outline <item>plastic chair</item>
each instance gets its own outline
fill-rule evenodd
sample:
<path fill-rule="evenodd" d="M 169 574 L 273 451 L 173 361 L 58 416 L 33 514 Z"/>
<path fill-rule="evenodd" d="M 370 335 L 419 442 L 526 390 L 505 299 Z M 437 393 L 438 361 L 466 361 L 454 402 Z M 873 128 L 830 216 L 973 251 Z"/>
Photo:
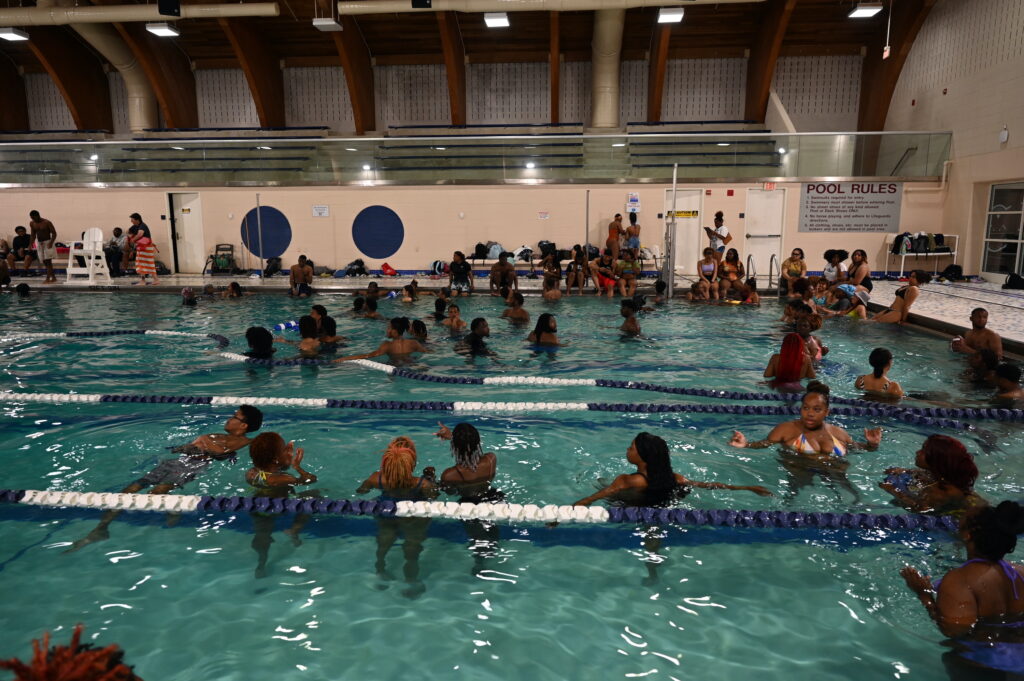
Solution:
<path fill-rule="evenodd" d="M 87 275 L 90 284 L 95 283 L 97 277 L 105 279 L 106 283 L 112 283 L 103 248 L 104 244 L 103 231 L 98 228 L 91 228 L 85 231 L 83 239 L 71 243 L 68 255 L 68 261 L 66 269 L 68 282 L 72 281 L 72 277 L 76 275 Z M 78 256 L 84 259 L 84 265 L 78 265 Z"/>

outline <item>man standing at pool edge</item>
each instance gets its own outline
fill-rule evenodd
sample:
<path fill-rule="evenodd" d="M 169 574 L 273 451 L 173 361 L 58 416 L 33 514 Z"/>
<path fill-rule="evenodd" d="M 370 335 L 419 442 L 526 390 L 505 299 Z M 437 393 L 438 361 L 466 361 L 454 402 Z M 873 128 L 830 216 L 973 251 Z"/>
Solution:
<path fill-rule="evenodd" d="M 239 450 L 248 446 L 251 441 L 245 434 L 259 430 L 262 425 L 263 415 L 259 409 L 250 405 L 242 405 L 223 426 L 226 433 L 216 433 L 199 436 L 188 444 L 170 448 L 173 453 L 179 454 L 179 458 L 163 460 L 152 470 L 120 491 L 125 494 L 134 494 L 151 485 L 150 494 L 165 494 L 192 481 L 215 460 L 233 459 Z M 65 553 L 74 552 L 89 544 L 109 538 L 108 526 L 122 511 L 112 510 L 104 514 L 99 524 L 85 537 L 74 542 Z"/>
<path fill-rule="evenodd" d="M 56 254 L 55 241 L 57 233 L 52 221 L 42 218 L 37 210 L 32 210 L 29 214 L 31 220 L 29 224 L 32 234 L 37 244 L 38 257 L 43 263 L 46 269 L 46 277 L 43 283 L 56 283 L 56 279 L 52 264 Z"/>

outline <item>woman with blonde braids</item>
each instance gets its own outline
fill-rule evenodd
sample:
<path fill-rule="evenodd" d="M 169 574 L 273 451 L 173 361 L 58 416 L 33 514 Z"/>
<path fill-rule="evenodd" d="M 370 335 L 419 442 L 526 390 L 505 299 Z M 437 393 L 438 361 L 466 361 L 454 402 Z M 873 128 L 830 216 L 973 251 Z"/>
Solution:
<path fill-rule="evenodd" d="M 373 489 L 381 489 L 380 500 L 397 502 L 402 501 L 421 501 L 435 498 L 438 493 L 434 483 L 434 467 L 425 468 L 421 477 L 414 477 L 414 471 L 417 460 L 415 444 L 409 437 L 400 436 L 393 439 L 383 453 L 380 468 L 367 478 L 357 490 L 357 494 L 364 494 Z M 375 569 L 378 576 L 384 580 L 394 579 L 386 570 L 385 560 L 388 552 L 400 535 L 404 538 L 403 549 L 405 559 L 404 578 L 408 586 L 402 594 L 413 599 L 423 593 L 425 586 L 418 579 L 419 571 L 418 560 L 431 518 L 401 517 L 377 517 L 378 530 Z"/>

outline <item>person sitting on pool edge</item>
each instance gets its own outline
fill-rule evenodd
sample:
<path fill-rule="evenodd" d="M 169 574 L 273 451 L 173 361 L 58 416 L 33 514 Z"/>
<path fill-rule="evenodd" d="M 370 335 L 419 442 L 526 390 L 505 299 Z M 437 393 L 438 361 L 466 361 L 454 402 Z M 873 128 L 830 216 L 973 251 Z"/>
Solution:
<path fill-rule="evenodd" d="M 959 440 L 945 435 L 930 435 L 916 453 L 915 469 L 890 468 L 885 471 L 887 477 L 878 486 L 893 496 L 895 503 L 914 513 L 956 514 L 961 515 L 969 509 L 980 507 L 988 503 L 972 489 L 979 472 L 971 455 Z"/>
<path fill-rule="evenodd" d="M 245 436 L 262 428 L 263 414 L 257 407 L 242 404 L 223 426 L 227 434 L 217 433 L 198 436 L 191 443 L 170 448 L 171 452 L 179 454 L 178 458 L 163 460 L 152 470 L 120 491 L 126 494 L 133 494 L 151 486 L 150 494 L 165 494 L 192 481 L 216 460 L 234 459 L 238 451 L 249 445 L 252 440 Z M 104 514 L 99 524 L 84 538 L 76 541 L 66 552 L 76 551 L 91 543 L 109 539 L 109 533 L 107 528 L 122 511 L 112 510 Z"/>
<path fill-rule="evenodd" d="M 388 355 L 392 362 L 408 358 L 410 354 L 429 352 L 418 341 L 403 337 L 409 329 L 410 323 L 407 317 L 395 317 L 390 320 L 387 327 L 387 338 L 374 352 L 347 356 L 332 360 L 336 363 L 357 359 L 368 359 L 384 355 Z"/>

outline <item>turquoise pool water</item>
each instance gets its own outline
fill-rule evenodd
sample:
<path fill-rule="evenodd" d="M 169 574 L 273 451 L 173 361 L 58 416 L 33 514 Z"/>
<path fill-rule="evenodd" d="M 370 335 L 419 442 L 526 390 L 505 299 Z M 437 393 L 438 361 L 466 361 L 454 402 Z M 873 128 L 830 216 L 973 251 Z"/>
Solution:
<path fill-rule="evenodd" d="M 960 549 L 945 536 L 671 529 L 660 556 L 650 556 L 630 527 L 504 527 L 497 554 L 476 577 L 460 523 L 434 520 L 420 563 L 426 592 L 414 601 L 372 575 L 375 527 L 368 519 L 313 518 L 297 548 L 279 531 L 271 548 L 270 577 L 255 580 L 250 518 L 244 515 L 185 516 L 172 528 L 161 515 L 131 514 L 110 526 L 111 539 L 66 556 L 62 551 L 96 524 L 97 513 L 0 509 L 0 579 L 7 600 L 0 658 L 27 653 L 31 637 L 82 621 L 98 643 L 118 642 L 144 679 L 251 678 L 304 673 L 308 679 L 419 676 L 517 679 L 604 678 L 747 678 L 760 673 L 795 678 L 935 678 L 942 674 L 940 637 L 896 572 L 906 562 L 935 574 L 959 561 Z M 779 496 L 764 499 L 747 492 L 697 490 L 684 502 L 695 507 L 892 511 L 877 484 L 887 466 L 908 465 L 929 428 L 901 423 L 837 417 L 852 432 L 878 424 L 887 431 L 880 451 L 854 455 L 847 475 L 861 499 L 818 482 L 787 502 L 788 481 L 773 450 L 736 450 L 725 445 L 734 427 L 760 438 L 779 420 L 766 415 L 572 413 L 464 414 L 499 458 L 498 484 L 516 503 L 567 504 L 592 492 L 596 480 L 628 470 L 624 452 L 635 433 L 647 429 L 669 441 L 676 470 L 691 478 L 764 485 Z M 672 385 L 762 391 L 760 372 L 783 336 L 775 304 L 759 309 L 674 305 L 642 317 L 645 339 L 621 340 L 617 303 L 589 298 L 552 305 L 528 299 L 530 314 L 554 311 L 565 347 L 554 355 L 532 353 L 523 341 L 528 331 L 498 320 L 502 303 L 487 296 L 463 302 L 463 318 L 488 317 L 497 358 L 468 361 L 453 352 L 454 342 L 429 321 L 432 351 L 412 366 L 429 373 L 455 375 L 521 375 L 629 379 Z M 253 368 L 218 357 L 212 341 L 146 336 L 22 341 L 0 345 L 0 389 L 27 392 L 95 392 L 376 399 L 628 402 L 693 401 L 676 395 L 595 388 L 454 386 L 395 379 L 358 366 Z M 206 406 L 108 404 L 60 405 L 4 403 L 0 423 L 5 441 L 3 488 L 116 491 L 149 470 L 171 446 L 220 429 L 230 409 Z M 205 301 L 196 309 L 182 308 L 176 295 L 44 295 L 25 301 L 8 299 L 5 332 L 152 328 L 225 334 L 237 352 L 246 326 L 294 319 L 309 306 L 283 297 L 256 296 L 240 301 Z M 448 449 L 433 437 L 438 416 L 453 426 L 449 414 L 265 408 L 265 427 L 304 447 L 322 495 L 346 499 L 379 462 L 380 451 L 395 434 L 410 434 L 418 444 L 420 465 L 448 466 Z M 986 395 L 958 379 L 962 366 L 943 340 L 914 330 L 839 322 L 829 322 L 819 335 L 832 350 L 820 373 L 839 395 L 849 396 L 872 348 L 883 344 L 897 355 L 891 375 L 906 387 L 955 404 L 983 400 Z M 1017 497 L 1022 437 L 1015 425 L 988 422 L 962 437 L 979 458 L 979 491 L 990 498 Z M 344 312 L 351 298 L 323 296 L 317 300 L 331 311 L 354 351 L 368 351 L 383 339 L 384 322 L 352 319 Z M 182 492 L 194 494 L 246 494 L 243 463 L 218 463 Z M 432 301 L 381 304 L 382 315 L 429 316 Z M 641 584 L 650 560 L 661 561 L 657 585 Z M 394 548 L 389 565 L 399 574 L 402 551 Z"/>

